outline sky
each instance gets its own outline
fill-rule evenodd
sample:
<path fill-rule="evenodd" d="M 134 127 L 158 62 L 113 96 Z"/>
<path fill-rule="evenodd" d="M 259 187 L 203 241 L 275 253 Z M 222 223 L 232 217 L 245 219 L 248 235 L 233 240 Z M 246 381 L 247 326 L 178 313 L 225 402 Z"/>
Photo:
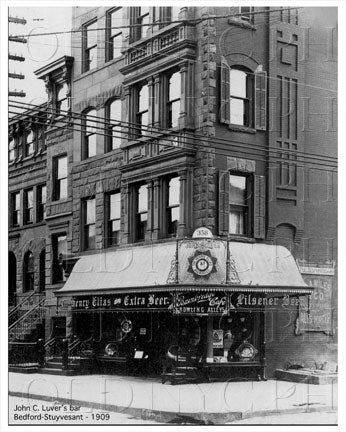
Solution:
<path fill-rule="evenodd" d="M 25 62 L 9 61 L 9 72 L 20 73 L 25 75 L 25 80 L 9 79 L 9 90 L 23 90 L 26 94 L 25 98 L 17 97 L 13 99 L 19 102 L 32 103 L 37 105 L 45 102 L 47 98 L 43 81 L 36 78 L 34 71 L 50 63 L 60 57 L 71 53 L 71 34 L 36 36 L 34 34 L 45 33 L 51 33 L 71 30 L 72 12 L 72 7 L 50 7 L 45 4 L 45 6 L 39 7 L 17 7 L 9 8 L 9 15 L 13 17 L 23 18 L 27 21 L 26 25 L 15 24 L 9 23 L 9 35 L 28 35 L 28 43 L 24 44 L 13 42 L 9 42 L 9 53 L 25 56 Z"/>

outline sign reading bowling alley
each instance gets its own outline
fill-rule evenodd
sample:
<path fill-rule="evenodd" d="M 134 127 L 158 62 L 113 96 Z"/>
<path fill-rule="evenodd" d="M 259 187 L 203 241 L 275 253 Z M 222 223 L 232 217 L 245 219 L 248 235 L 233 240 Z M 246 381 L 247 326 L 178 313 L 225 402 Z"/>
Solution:
<path fill-rule="evenodd" d="M 174 299 L 173 310 L 174 314 L 191 315 L 197 314 L 220 315 L 227 313 L 228 309 L 227 307 L 228 301 L 226 294 L 223 292 L 184 292 L 180 293 L 175 293 Z"/>

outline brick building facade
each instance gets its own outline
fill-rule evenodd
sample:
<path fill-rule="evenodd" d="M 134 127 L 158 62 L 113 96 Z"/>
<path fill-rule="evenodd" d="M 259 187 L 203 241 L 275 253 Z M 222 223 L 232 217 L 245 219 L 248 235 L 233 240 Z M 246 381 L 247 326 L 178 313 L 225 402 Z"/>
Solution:
<path fill-rule="evenodd" d="M 324 297 L 322 303 L 311 299 L 316 316 L 325 316 L 325 321 L 304 324 L 301 311 L 274 311 L 266 314 L 265 335 L 269 374 L 288 363 L 335 361 L 337 329 L 336 240 L 336 94 L 335 73 L 336 57 L 335 10 L 320 8 L 284 9 L 280 8 L 190 7 L 177 8 L 163 7 L 73 8 L 73 26 L 71 58 L 66 57 L 36 72 L 38 78 L 46 80 L 52 119 L 46 131 L 45 161 L 47 190 L 46 217 L 39 234 L 43 236 L 46 250 L 46 303 L 48 316 L 66 323 L 67 336 L 74 332 L 70 303 L 73 287 L 58 293 L 77 258 L 151 245 L 164 245 L 191 237 L 195 229 L 206 226 L 219 240 L 227 240 L 230 248 L 237 243 L 285 246 L 297 261 L 307 284 Z M 59 90 L 65 82 L 68 100 L 59 123 Z M 56 279 L 52 270 L 61 252 L 66 272 Z M 65 196 L 56 196 L 57 184 L 67 183 Z M 66 158 L 65 172 L 59 179 L 59 158 Z M 52 320 L 46 318 L 46 334 L 52 334 Z M 13 242 L 23 241 L 21 236 L 11 230 Z M 29 237 L 38 238 L 31 227 L 24 231 Z M 19 187 L 11 180 L 11 192 Z M 22 289 L 18 275 L 17 294 Z M 321 41 L 327 41 L 321 50 Z"/>

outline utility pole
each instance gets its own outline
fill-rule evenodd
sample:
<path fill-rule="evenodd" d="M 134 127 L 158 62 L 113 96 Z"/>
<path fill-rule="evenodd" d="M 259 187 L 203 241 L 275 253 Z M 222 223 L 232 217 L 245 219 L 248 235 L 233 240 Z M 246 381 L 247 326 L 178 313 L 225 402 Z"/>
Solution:
<path fill-rule="evenodd" d="M 8 16 L 8 22 L 15 24 L 24 25 L 28 22 L 23 18 L 14 17 Z M 9 53 L 8 58 L 9 60 L 17 62 L 25 62 L 25 56 Z M 9 35 L 8 39 L 10 43 L 11 42 L 26 44 L 27 43 L 27 39 L 20 37 Z M 27 94 L 23 91 L 9 90 L 8 97 L 25 97 Z M 9 72 L 9 78 L 23 80 L 26 76 L 21 73 Z"/>

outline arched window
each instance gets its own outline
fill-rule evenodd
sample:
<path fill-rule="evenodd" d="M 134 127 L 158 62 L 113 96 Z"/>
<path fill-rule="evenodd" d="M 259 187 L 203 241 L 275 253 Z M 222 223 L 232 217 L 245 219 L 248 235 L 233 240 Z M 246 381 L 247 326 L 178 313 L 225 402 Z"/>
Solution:
<path fill-rule="evenodd" d="M 13 252 L 9 252 L 8 263 L 8 279 L 9 277 L 8 286 L 8 296 L 9 306 L 15 305 L 16 286 L 17 274 L 17 261 L 15 256 Z"/>
<path fill-rule="evenodd" d="M 96 155 L 96 139 L 97 125 L 96 110 L 92 108 L 83 113 L 82 126 L 82 153 L 83 159 L 85 159 Z"/>
<path fill-rule="evenodd" d="M 106 151 L 109 151 L 120 148 L 121 142 L 121 99 L 116 99 L 107 104 L 106 109 L 106 121 L 107 125 L 106 142 Z"/>
<path fill-rule="evenodd" d="M 41 292 L 45 290 L 45 267 L 46 253 L 45 249 L 43 249 L 39 257 L 39 289 Z"/>
<path fill-rule="evenodd" d="M 34 257 L 31 251 L 27 251 L 24 257 L 24 272 L 23 276 L 24 286 L 24 291 L 30 291 L 34 290 Z"/>

